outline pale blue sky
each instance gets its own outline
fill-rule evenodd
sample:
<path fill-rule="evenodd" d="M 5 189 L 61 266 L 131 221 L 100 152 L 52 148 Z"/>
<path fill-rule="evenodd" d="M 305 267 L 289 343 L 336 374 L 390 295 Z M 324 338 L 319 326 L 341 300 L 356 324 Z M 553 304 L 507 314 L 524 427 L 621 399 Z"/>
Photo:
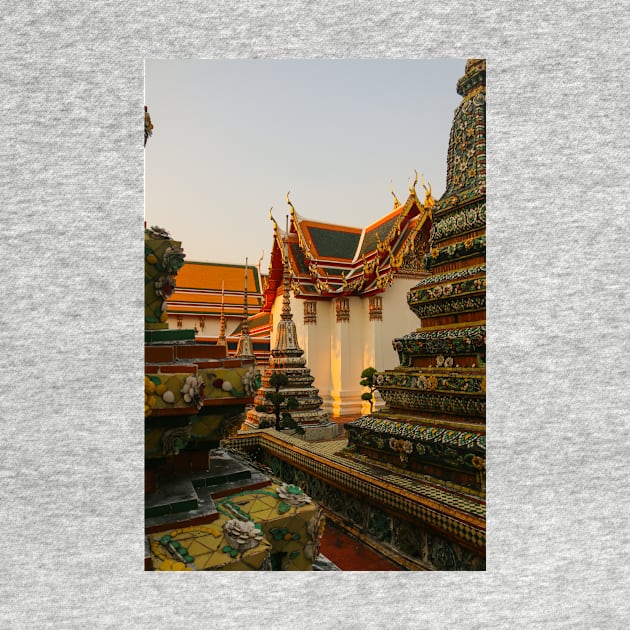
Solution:
<path fill-rule="evenodd" d="M 431 183 L 435 199 L 441 195 L 445 186 L 447 148 L 453 112 L 462 98 L 456 93 L 456 82 L 464 73 L 465 60 L 146 60 L 145 98 L 155 129 L 145 148 L 145 215 L 147 224 L 163 227 L 182 243 L 188 259 L 232 263 L 257 262 L 264 249 L 263 274 L 267 271 L 273 230 L 267 214 L 271 205 L 280 227 L 285 225 L 287 190 L 298 213 L 306 218 L 362 228 L 390 212 L 393 206 L 389 180 L 401 203 L 407 197 L 409 179 L 413 180 L 415 168 Z"/>

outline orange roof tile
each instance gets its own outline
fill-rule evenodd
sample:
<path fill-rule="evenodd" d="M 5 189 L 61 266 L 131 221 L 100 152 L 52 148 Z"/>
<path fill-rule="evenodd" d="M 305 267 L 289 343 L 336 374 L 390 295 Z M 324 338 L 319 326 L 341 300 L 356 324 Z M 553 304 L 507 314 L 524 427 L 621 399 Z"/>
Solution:
<path fill-rule="evenodd" d="M 219 314 L 221 309 L 222 295 L 222 286 L 224 282 L 224 299 L 226 317 L 242 313 L 244 305 L 245 266 L 203 262 L 187 261 L 176 276 L 176 289 L 167 301 L 169 313 L 180 313 Z M 248 267 L 248 297 L 247 302 L 250 313 L 258 312 L 262 304 L 262 296 L 260 292 L 260 281 L 257 267 Z"/>
<path fill-rule="evenodd" d="M 179 302 L 189 302 L 197 304 L 203 304 L 210 305 L 221 304 L 221 291 L 210 293 L 180 291 L 176 290 L 168 299 L 168 303 Z M 242 290 L 237 294 L 225 294 L 224 301 L 226 308 L 237 305 L 242 307 L 244 300 L 244 295 Z M 261 300 L 258 294 L 251 295 L 248 291 L 248 306 L 254 307 L 260 304 Z"/>
<path fill-rule="evenodd" d="M 242 292 L 244 287 L 245 265 L 235 265 L 207 262 L 186 261 L 177 274 L 176 281 L 178 288 L 192 288 L 221 290 L 223 281 L 225 285 L 225 291 L 238 291 Z M 260 282 L 257 269 L 249 265 L 248 272 L 248 290 L 255 292 L 260 292 Z"/>

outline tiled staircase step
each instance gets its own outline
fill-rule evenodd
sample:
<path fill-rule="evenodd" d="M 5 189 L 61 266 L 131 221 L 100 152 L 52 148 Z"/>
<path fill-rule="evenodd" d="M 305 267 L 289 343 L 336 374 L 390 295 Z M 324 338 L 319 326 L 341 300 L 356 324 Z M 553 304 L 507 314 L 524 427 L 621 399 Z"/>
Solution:
<path fill-rule="evenodd" d="M 208 523 L 216 519 L 219 515 L 211 496 L 205 487 L 196 489 L 189 477 L 178 477 L 158 486 L 158 491 L 146 497 L 145 520 L 145 529 L 147 533 L 151 533 L 176 528 Z"/>

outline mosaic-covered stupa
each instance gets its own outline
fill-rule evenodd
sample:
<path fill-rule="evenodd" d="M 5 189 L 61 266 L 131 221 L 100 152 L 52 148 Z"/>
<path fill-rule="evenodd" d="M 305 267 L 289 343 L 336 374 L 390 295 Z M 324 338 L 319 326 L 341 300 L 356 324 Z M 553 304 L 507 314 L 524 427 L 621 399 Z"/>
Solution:
<path fill-rule="evenodd" d="M 288 385 L 280 387 L 280 391 L 287 399 L 292 397 L 297 400 L 298 408 L 290 410 L 291 418 L 304 430 L 303 439 L 310 440 L 331 439 L 337 436 L 338 426 L 329 420 L 327 412 L 321 410 L 322 401 L 317 388 L 313 386 L 314 378 L 306 364 L 303 350 L 298 343 L 297 332 L 290 306 L 290 292 L 291 276 L 288 260 L 288 252 L 285 247 L 283 254 L 283 303 L 281 319 L 277 326 L 275 347 L 272 351 L 269 363 L 262 377 L 262 386 L 258 391 L 254 401 L 257 407 L 266 403 L 265 394 L 274 391 L 270 381 L 274 374 L 284 374 L 288 380 Z M 257 428 L 264 420 L 274 426 L 275 415 L 263 411 L 249 410 L 244 428 Z"/>
<path fill-rule="evenodd" d="M 486 429 L 485 411 L 486 303 L 485 227 L 486 197 L 485 60 L 472 59 L 467 62 L 464 76 L 458 81 L 457 91 L 463 98 L 455 113 L 449 141 L 446 191 L 433 207 L 429 254 L 424 255 L 423 264 L 430 273 L 407 293 L 408 307 L 421 319 L 421 328 L 393 340 L 401 364 L 397 367 L 377 374 L 374 381 L 387 407 L 345 425 L 349 437 L 348 454 L 420 475 L 485 501 Z"/>

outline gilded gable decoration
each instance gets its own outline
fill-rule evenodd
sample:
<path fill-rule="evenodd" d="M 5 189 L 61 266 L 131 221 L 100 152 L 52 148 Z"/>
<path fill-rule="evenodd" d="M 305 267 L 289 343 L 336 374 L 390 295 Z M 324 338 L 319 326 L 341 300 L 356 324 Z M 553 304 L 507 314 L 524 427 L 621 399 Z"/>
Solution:
<path fill-rule="evenodd" d="M 422 186 L 425 191 L 425 197 L 424 206 L 425 210 L 431 212 L 435 204 L 435 201 L 432 195 L 432 188 L 430 182 L 428 189 L 424 181 L 424 176 L 422 176 Z"/>
<path fill-rule="evenodd" d="M 416 196 L 416 192 L 415 187 L 418 181 L 418 175 L 417 170 L 414 170 L 415 176 L 415 178 L 413 182 L 414 183 L 409 186 L 409 191 L 412 195 Z"/>

